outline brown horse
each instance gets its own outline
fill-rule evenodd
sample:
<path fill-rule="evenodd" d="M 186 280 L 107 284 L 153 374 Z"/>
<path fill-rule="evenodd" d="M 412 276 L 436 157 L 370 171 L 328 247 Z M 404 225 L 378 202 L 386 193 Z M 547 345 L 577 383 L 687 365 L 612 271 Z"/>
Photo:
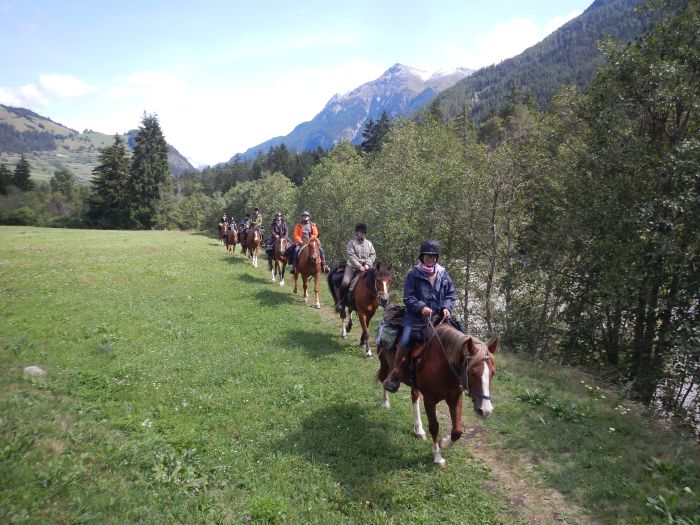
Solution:
<path fill-rule="evenodd" d="M 268 267 L 272 275 L 272 282 L 276 282 L 276 277 L 279 277 L 279 285 L 284 287 L 284 279 L 287 262 L 288 262 L 285 253 L 291 245 L 291 241 L 285 237 L 280 237 L 274 243 L 271 256 L 268 252 Z"/>
<path fill-rule="evenodd" d="M 219 241 L 223 244 L 225 244 L 227 229 L 228 231 L 228 224 L 224 222 L 220 222 L 217 229 L 218 231 L 218 237 Z"/>
<path fill-rule="evenodd" d="M 368 326 L 376 311 L 379 306 L 385 307 L 389 301 L 389 290 L 391 278 L 390 270 L 392 265 L 384 267 L 377 263 L 374 267 L 369 269 L 360 275 L 355 286 L 351 304 L 346 306 L 348 310 L 347 317 L 344 307 L 340 314 L 342 326 L 341 337 L 346 338 L 347 334 L 352 328 L 352 311 L 356 312 L 360 322 L 362 330 L 360 341 L 360 346 L 364 348 L 366 357 L 373 357 L 369 344 L 369 333 Z M 346 266 L 341 265 L 328 275 L 328 282 L 331 293 L 335 302 L 338 303 L 340 290 L 339 284 L 342 279 Z M 348 320 L 346 327 L 346 316 Z"/>
<path fill-rule="evenodd" d="M 253 267 L 257 267 L 259 253 L 264 241 L 264 236 L 260 227 L 249 229 L 245 238 L 245 245 L 243 245 L 243 253 L 247 253 L 248 257 L 253 259 L 252 260 Z"/>
<path fill-rule="evenodd" d="M 493 411 L 491 400 L 491 385 L 496 369 L 494 354 L 498 347 L 498 339 L 486 344 L 473 337 L 465 335 L 445 322 L 436 328 L 431 323 L 428 327 L 428 340 L 411 351 L 411 357 L 415 372 L 415 383 L 412 387 L 411 396 L 413 407 L 414 435 L 425 440 L 425 432 L 422 424 L 418 402 L 421 396 L 429 423 L 429 430 L 433 441 L 432 448 L 435 463 L 442 467 L 445 463 L 440 450 L 448 448 L 462 436 L 462 394 L 466 392 L 472 399 L 475 413 L 481 418 L 487 418 Z M 448 406 L 452 424 L 451 433 L 438 441 L 439 427 L 436 412 L 436 405 L 444 400 Z M 391 350 L 383 349 L 379 350 L 380 366 L 376 379 L 383 383 L 393 366 L 395 347 Z M 382 407 L 389 408 L 390 404 L 387 392 L 383 391 Z"/>
<path fill-rule="evenodd" d="M 303 299 L 306 304 L 308 301 L 308 282 L 310 277 L 314 278 L 315 307 L 320 309 L 319 290 L 319 275 L 321 271 L 320 242 L 317 237 L 311 237 L 301 248 L 298 254 L 296 267 L 296 271 L 293 278 L 294 282 L 293 293 L 297 293 L 297 281 L 300 274 L 302 278 L 303 288 Z"/>
<path fill-rule="evenodd" d="M 229 228 L 226 234 L 226 240 L 225 240 L 227 252 L 233 254 L 235 246 L 238 237 L 237 230 L 233 228 Z"/>

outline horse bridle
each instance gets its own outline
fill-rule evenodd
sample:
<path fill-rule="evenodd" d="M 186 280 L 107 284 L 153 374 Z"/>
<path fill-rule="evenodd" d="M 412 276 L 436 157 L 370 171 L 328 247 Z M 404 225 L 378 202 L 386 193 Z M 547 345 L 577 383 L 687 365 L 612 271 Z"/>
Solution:
<path fill-rule="evenodd" d="M 382 300 L 387 304 L 389 303 L 389 293 L 387 292 L 379 291 L 377 284 L 377 282 L 379 279 L 379 270 L 377 270 L 377 275 L 374 280 L 374 290 L 379 299 L 381 305 Z"/>
<path fill-rule="evenodd" d="M 464 392 L 465 390 L 472 399 L 478 398 L 482 400 L 491 400 L 491 396 L 484 395 L 483 392 L 478 392 L 474 390 L 469 386 L 468 375 L 467 371 L 469 366 L 469 362 L 472 356 L 466 356 L 464 366 L 460 366 L 462 374 L 458 374 L 453 365 L 450 363 L 448 354 L 438 335 L 434 324 L 429 321 L 428 324 L 432 329 L 432 334 L 425 346 L 427 347 L 431 340 L 436 337 L 445 356 L 450 370 L 461 383 Z M 438 326 L 443 323 L 447 322 L 447 318 L 443 318 L 438 322 Z"/>

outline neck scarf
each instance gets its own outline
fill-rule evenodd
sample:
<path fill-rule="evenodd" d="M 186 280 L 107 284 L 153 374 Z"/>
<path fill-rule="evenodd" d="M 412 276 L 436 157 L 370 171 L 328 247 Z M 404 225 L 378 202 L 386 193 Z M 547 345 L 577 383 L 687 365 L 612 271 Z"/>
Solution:
<path fill-rule="evenodd" d="M 418 267 L 421 271 L 429 275 L 433 274 L 436 270 L 436 266 L 435 265 L 431 266 L 426 266 L 423 262 L 419 262 Z"/>

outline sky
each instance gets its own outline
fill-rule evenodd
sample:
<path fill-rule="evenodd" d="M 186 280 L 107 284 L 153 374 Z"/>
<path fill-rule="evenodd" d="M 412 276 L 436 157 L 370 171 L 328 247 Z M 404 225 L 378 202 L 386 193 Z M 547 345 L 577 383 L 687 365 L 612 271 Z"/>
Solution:
<path fill-rule="evenodd" d="M 228 0 L 121 0 L 0 0 L 0 104 L 28 109 L 78 131 L 90 129 L 111 135 L 138 128 L 145 113 L 157 115 L 166 140 L 197 166 L 216 164 L 271 138 L 288 134 L 297 125 L 313 118 L 334 94 L 342 94 L 378 77 L 395 63 L 427 71 L 460 67 L 478 69 L 515 56 L 585 10 L 593 0 L 355 0 L 351 2 L 308 0 Z"/>

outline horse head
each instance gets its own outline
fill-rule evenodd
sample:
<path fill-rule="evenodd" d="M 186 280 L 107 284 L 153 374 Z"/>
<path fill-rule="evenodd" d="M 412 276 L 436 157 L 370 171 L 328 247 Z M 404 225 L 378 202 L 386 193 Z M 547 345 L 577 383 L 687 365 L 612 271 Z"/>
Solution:
<path fill-rule="evenodd" d="M 380 263 L 376 263 L 375 288 L 379 297 L 379 304 L 385 308 L 389 303 L 389 290 L 391 279 L 391 272 L 390 274 L 391 264 L 385 266 L 381 266 Z"/>
<path fill-rule="evenodd" d="M 495 361 L 493 355 L 497 351 L 499 343 L 498 338 L 488 344 L 470 336 L 464 345 L 463 356 L 466 362 L 466 383 L 464 387 L 472 399 L 475 413 L 480 417 L 486 418 L 493 412 L 493 406 L 491 402 L 491 385 L 496 369 Z"/>
<path fill-rule="evenodd" d="M 313 264 L 320 260 L 320 240 L 316 237 L 311 237 L 307 242 L 309 253 L 309 258 Z"/>

